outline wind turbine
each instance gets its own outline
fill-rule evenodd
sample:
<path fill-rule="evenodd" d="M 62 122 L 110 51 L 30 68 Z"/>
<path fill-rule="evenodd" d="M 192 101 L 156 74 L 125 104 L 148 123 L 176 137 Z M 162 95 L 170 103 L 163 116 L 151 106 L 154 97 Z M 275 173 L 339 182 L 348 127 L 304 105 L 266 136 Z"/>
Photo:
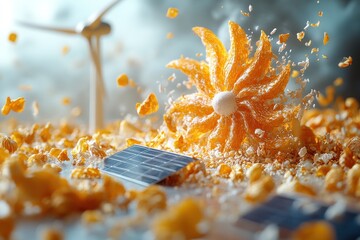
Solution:
<path fill-rule="evenodd" d="M 87 41 L 92 62 L 90 75 L 89 114 L 89 132 L 92 133 L 102 128 L 104 119 L 103 114 L 103 99 L 106 93 L 104 84 L 100 54 L 101 53 L 100 40 L 101 36 L 108 35 L 111 31 L 111 25 L 102 21 L 102 17 L 118 3 L 122 0 L 113 0 L 96 14 L 90 16 L 86 21 L 78 23 L 74 29 L 52 27 L 21 21 L 17 21 L 17 23 L 23 26 L 36 29 L 56 32 L 74 35 L 82 35 Z"/>

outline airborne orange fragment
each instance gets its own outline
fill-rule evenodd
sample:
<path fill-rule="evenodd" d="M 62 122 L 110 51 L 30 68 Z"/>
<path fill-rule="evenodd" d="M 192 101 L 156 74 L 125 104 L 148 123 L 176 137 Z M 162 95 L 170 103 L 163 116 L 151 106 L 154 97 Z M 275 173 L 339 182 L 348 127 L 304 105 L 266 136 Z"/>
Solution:
<path fill-rule="evenodd" d="M 6 102 L 2 108 L 2 110 L 1 111 L 3 115 L 7 115 L 11 112 L 10 111 L 18 112 L 22 112 L 24 109 L 25 103 L 25 99 L 22 97 L 18 98 L 12 101 L 10 97 L 7 97 Z"/>
<path fill-rule="evenodd" d="M 159 108 L 158 101 L 155 94 L 154 93 L 150 93 L 146 99 L 141 103 L 137 103 L 136 106 L 137 113 L 141 116 L 149 115 L 158 111 Z"/>

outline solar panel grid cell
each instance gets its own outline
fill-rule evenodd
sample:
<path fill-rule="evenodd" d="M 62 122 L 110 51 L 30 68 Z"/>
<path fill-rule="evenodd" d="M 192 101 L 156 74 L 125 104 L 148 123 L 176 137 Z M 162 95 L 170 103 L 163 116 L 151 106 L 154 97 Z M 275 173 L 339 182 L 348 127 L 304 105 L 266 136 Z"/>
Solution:
<path fill-rule="evenodd" d="M 148 185 L 157 183 L 178 171 L 185 167 L 190 162 L 194 161 L 194 159 L 186 156 L 168 152 L 137 145 L 134 145 L 105 159 L 105 165 L 103 169 L 104 172 L 144 185 Z"/>

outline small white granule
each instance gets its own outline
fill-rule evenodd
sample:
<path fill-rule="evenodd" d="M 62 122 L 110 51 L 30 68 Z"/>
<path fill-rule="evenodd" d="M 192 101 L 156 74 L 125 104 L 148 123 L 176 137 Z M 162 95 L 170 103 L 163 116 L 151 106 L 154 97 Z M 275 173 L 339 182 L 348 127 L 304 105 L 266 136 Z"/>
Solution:
<path fill-rule="evenodd" d="M 299 150 L 298 154 L 301 158 L 305 156 L 307 152 L 307 148 L 305 146 L 303 147 Z"/>
<path fill-rule="evenodd" d="M 261 129 L 255 129 L 255 132 L 253 132 L 261 138 L 264 136 L 265 133 L 266 132 Z"/>
<path fill-rule="evenodd" d="M 333 154 L 329 153 L 326 153 L 322 154 L 317 158 L 322 161 L 326 164 L 329 163 L 327 162 L 333 158 Z"/>
<path fill-rule="evenodd" d="M 246 153 L 246 154 L 250 156 L 254 154 L 254 148 L 251 146 L 247 148 Z"/>
<path fill-rule="evenodd" d="M 252 12 L 253 8 L 251 4 L 250 3 L 248 10 L 249 8 L 249 12 Z"/>
<path fill-rule="evenodd" d="M 341 218 L 344 214 L 346 210 L 347 205 L 346 204 L 346 200 L 343 198 L 339 198 L 336 203 L 331 206 L 326 210 L 325 215 L 325 219 L 330 220 L 336 220 Z"/>
<path fill-rule="evenodd" d="M 278 28 L 274 28 L 270 33 L 270 35 L 272 35 L 276 33 L 277 29 Z"/>

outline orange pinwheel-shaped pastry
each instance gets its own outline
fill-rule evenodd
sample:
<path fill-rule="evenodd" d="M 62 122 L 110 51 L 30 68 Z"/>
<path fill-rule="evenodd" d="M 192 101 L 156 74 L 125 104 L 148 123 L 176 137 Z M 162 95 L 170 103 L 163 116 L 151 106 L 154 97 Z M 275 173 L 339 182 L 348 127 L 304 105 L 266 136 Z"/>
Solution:
<path fill-rule="evenodd" d="M 187 75 L 191 83 L 196 86 L 198 92 L 180 97 L 173 103 L 164 116 L 164 120 L 169 130 L 173 132 L 182 134 L 190 142 L 195 142 L 202 137 L 207 137 L 207 146 L 211 149 L 219 148 L 221 150 L 238 150 L 245 138 L 266 140 L 269 131 L 278 127 L 284 123 L 287 111 L 283 104 L 275 104 L 274 99 L 278 99 L 283 93 L 290 77 L 290 64 L 279 67 L 278 73 L 271 65 L 273 55 L 270 42 L 266 34 L 262 31 L 260 39 L 257 43 L 257 49 L 252 58 L 249 55 L 250 51 L 249 42 L 245 32 L 237 23 L 229 21 L 229 27 L 231 46 L 228 52 L 222 43 L 213 32 L 206 28 L 196 27 L 192 29 L 201 39 L 206 49 L 206 63 L 186 58 L 182 58 L 171 62 L 166 67 L 177 69 Z"/>

